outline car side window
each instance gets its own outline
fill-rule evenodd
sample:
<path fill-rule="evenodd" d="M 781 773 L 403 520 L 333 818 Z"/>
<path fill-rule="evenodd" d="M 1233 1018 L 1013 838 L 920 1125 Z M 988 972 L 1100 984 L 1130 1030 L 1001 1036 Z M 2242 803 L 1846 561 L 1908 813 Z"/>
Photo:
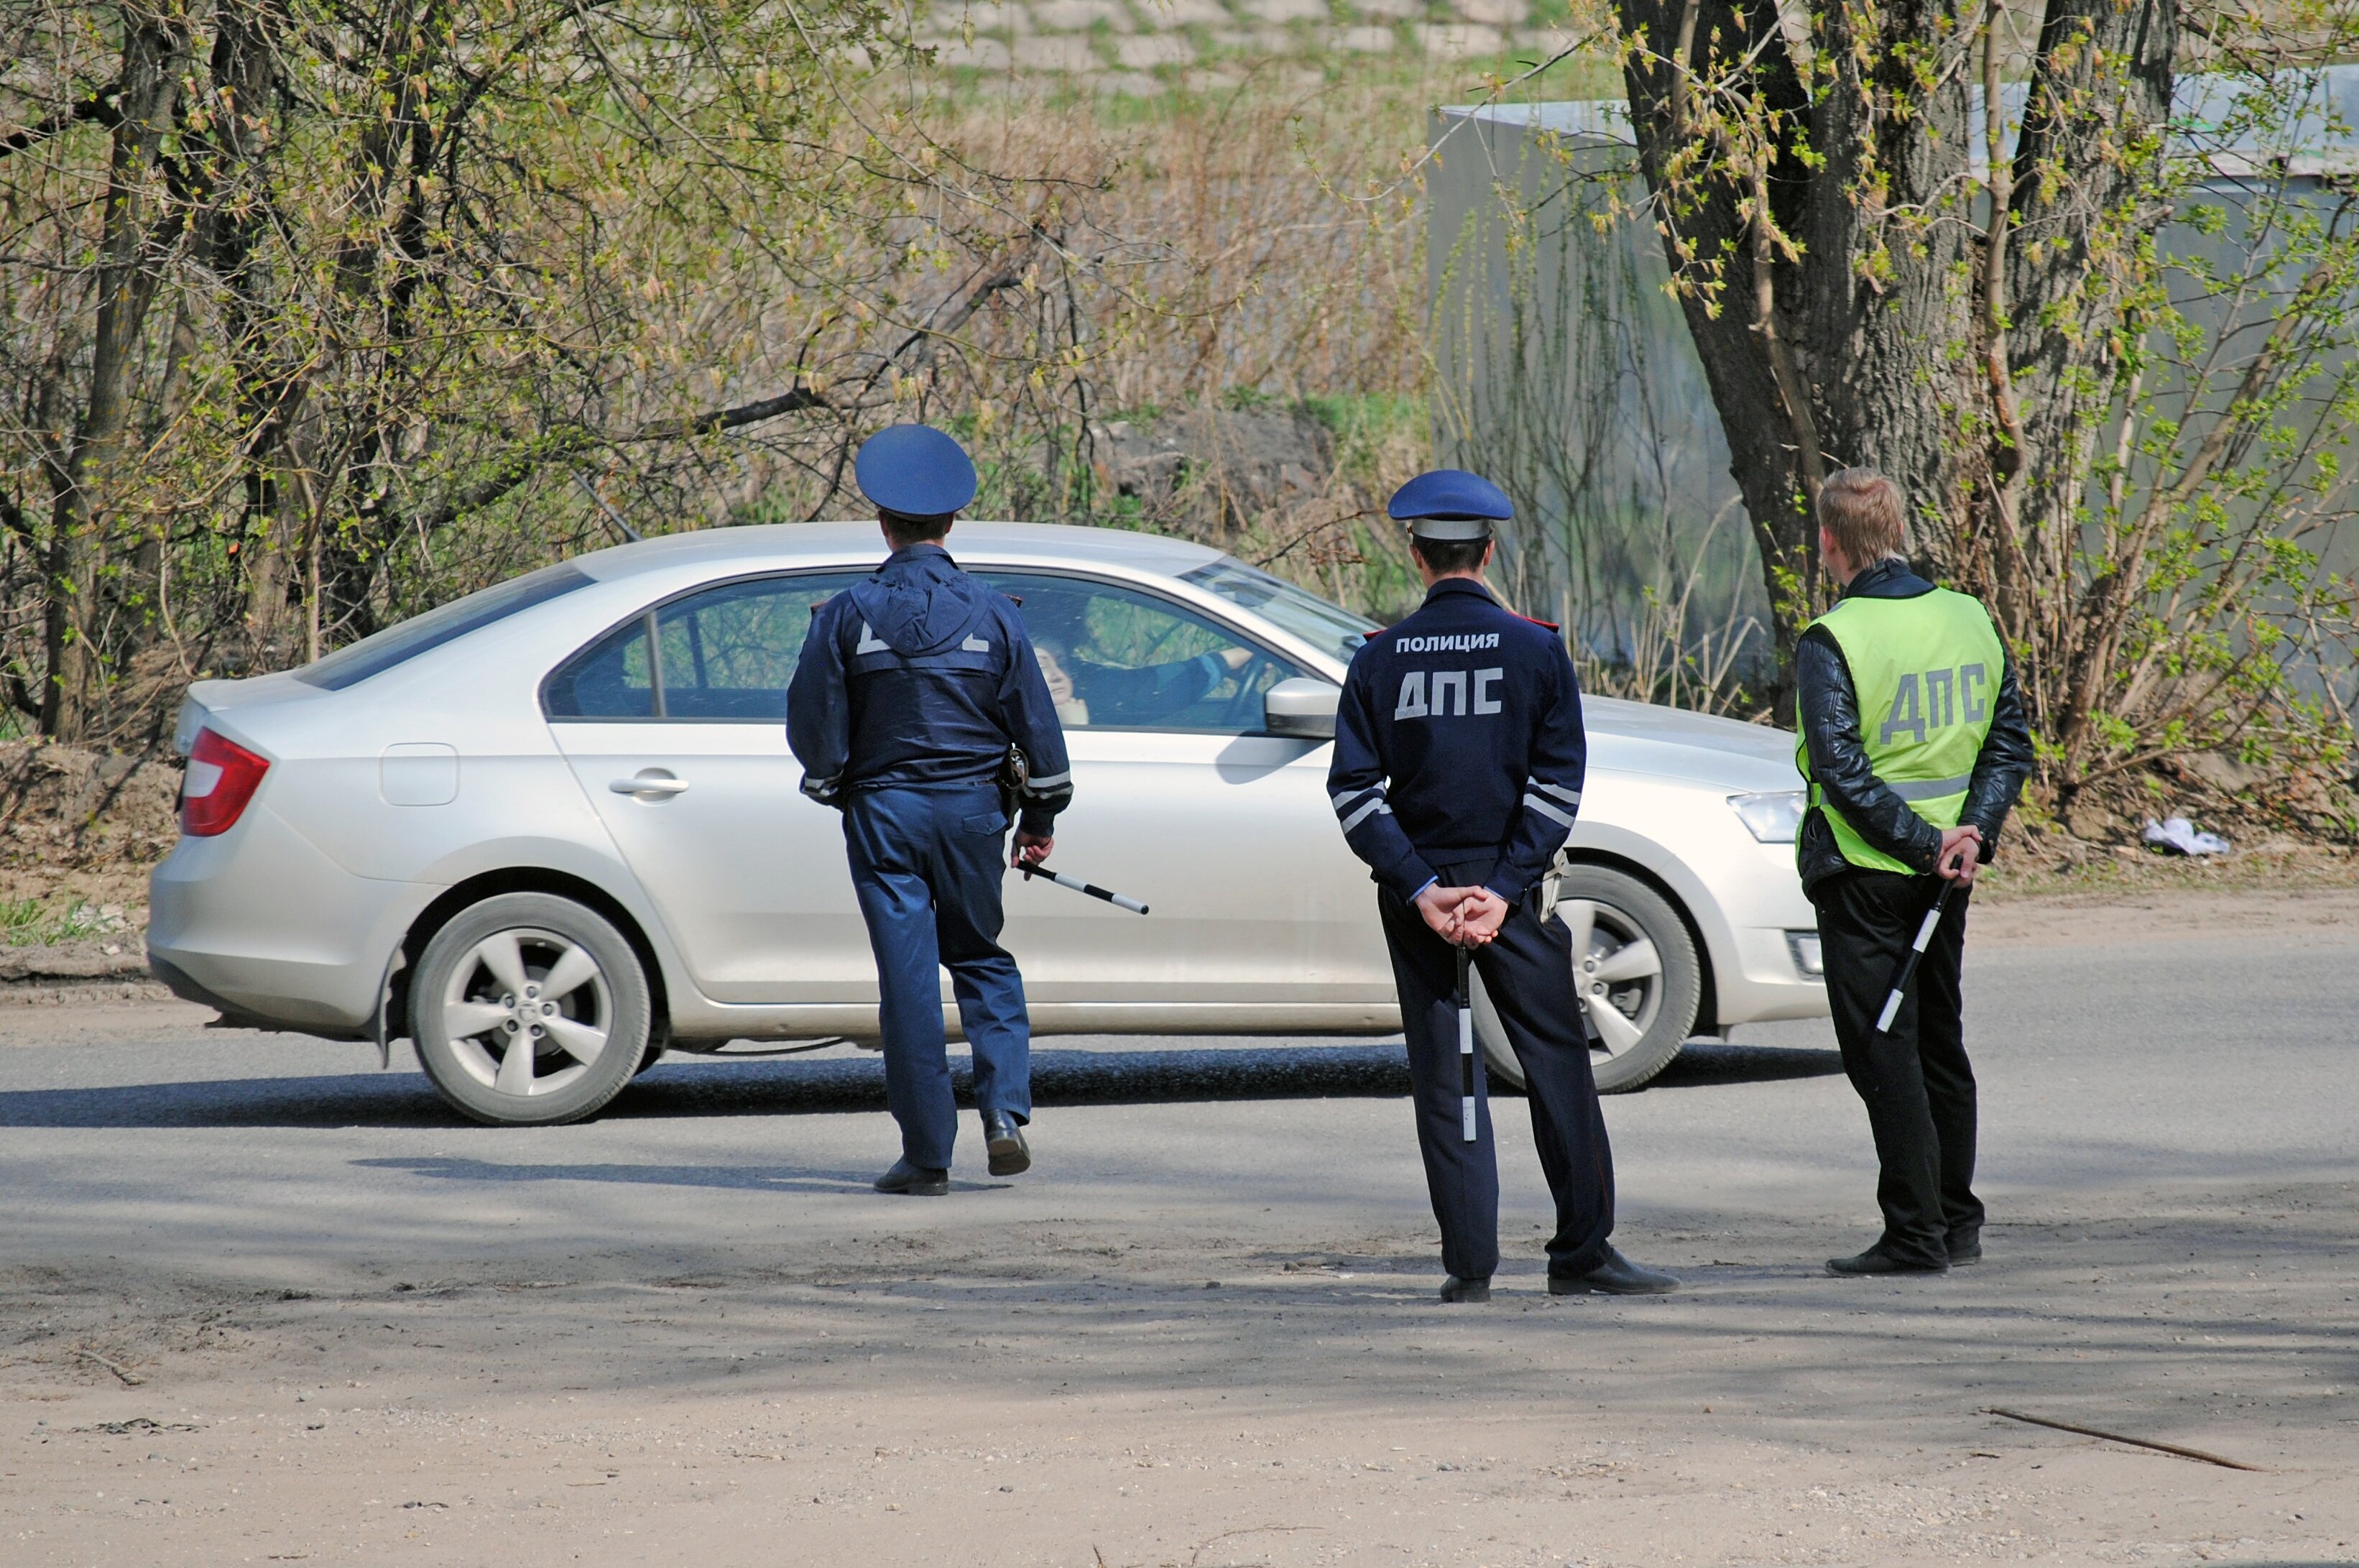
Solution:
<path fill-rule="evenodd" d="M 1290 662 L 1261 649 L 1218 622 L 1157 595 L 1111 583 L 1043 573 L 985 572 L 976 574 L 1016 600 L 1064 727 L 1185 730 L 1230 734 L 1259 732 L 1265 723 L 1261 698 L 1272 684 L 1304 673 Z"/>
<path fill-rule="evenodd" d="M 640 617 L 614 629 L 562 666 L 547 682 L 544 703 L 551 719 L 640 719 L 657 716 L 656 695 L 646 617 Z"/>
<path fill-rule="evenodd" d="M 613 630 L 560 667 L 545 686 L 549 718 L 598 721 L 660 718 L 673 721 L 784 724 L 787 692 L 814 608 L 864 575 L 845 571 L 756 579 L 724 583 L 677 599 Z"/>
<path fill-rule="evenodd" d="M 784 724 L 788 691 L 815 606 L 859 579 L 853 574 L 827 574 L 756 580 L 721 585 L 664 606 L 657 615 L 658 663 L 669 718 Z"/>

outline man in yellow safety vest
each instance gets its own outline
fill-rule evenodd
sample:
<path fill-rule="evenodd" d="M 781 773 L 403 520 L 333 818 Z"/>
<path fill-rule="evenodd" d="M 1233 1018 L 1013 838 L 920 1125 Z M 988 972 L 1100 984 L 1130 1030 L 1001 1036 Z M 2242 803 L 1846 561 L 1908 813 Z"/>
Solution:
<path fill-rule="evenodd" d="M 1798 867 L 1819 918 L 1825 975 L 1845 1071 L 1865 1105 L 1879 1162 L 1884 1235 L 1863 1253 L 1828 1262 L 1836 1275 L 1936 1273 L 1980 1259 L 1984 1207 L 1973 1192 L 1977 1122 L 1975 1082 L 1963 1045 L 1960 981 L 1967 898 L 1978 865 L 1986 863 L 2034 758 L 2029 734 L 2006 651 L 1981 603 L 1916 576 L 1904 559 L 1905 500 L 1897 484 L 1872 470 L 1853 467 L 1828 477 L 1817 501 L 1821 563 L 1843 590 L 1837 604 L 1805 629 L 1797 649 L 1799 765 L 1809 786 L 1808 808 L 1797 839 Z M 1941 886 L 1954 887 L 1900 1007 L 1879 1028 L 1888 991 Z"/>

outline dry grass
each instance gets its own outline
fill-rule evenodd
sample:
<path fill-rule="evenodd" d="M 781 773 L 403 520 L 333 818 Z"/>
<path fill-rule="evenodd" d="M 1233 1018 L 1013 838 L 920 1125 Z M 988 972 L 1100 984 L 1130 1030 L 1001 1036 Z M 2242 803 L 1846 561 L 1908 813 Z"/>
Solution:
<path fill-rule="evenodd" d="M 2078 855 L 2065 856 L 2038 837 L 2012 832 L 2000 857 L 1977 881 L 1977 903 L 2057 898 L 2103 898 L 2134 893 L 2180 893 L 2359 889 L 2359 854 L 2347 846 L 2273 840 L 2219 857 L 2187 857 L 2131 845 L 2087 846 Z"/>

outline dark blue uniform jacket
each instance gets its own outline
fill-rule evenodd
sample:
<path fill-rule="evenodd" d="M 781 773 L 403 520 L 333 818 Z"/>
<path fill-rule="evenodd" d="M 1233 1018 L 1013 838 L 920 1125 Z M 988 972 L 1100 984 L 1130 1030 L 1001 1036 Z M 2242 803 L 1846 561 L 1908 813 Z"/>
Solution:
<path fill-rule="evenodd" d="M 896 551 L 869 579 L 816 606 L 788 694 L 788 745 L 806 770 L 802 789 L 823 803 L 840 806 L 847 791 L 894 786 L 938 786 L 998 779 L 1011 744 L 1024 751 L 1031 774 L 1019 797 L 1022 831 L 1045 835 L 1071 794 L 1071 768 L 1061 727 L 1016 603 L 958 569 L 945 549 L 929 542 Z"/>
<path fill-rule="evenodd" d="M 1381 886 L 1408 900 L 1436 878 L 1435 866 L 1495 858 L 1486 887 L 1512 903 L 1539 882 L 1570 833 L 1580 804 L 1586 750 L 1578 684 L 1568 654 L 1553 629 L 1508 612 L 1473 579 L 1447 578 L 1432 586 L 1421 609 L 1385 631 L 1371 635 L 1352 660 L 1340 704 L 1329 791 L 1348 842 Z"/>

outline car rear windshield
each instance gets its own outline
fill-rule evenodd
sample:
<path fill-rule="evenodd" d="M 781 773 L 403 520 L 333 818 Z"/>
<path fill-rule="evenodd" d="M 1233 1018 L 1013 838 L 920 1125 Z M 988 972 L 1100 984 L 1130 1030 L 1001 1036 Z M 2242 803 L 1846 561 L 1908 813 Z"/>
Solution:
<path fill-rule="evenodd" d="M 1182 574 L 1182 580 L 1200 585 L 1348 663 L 1367 634 L 1380 629 L 1377 624 L 1310 593 L 1267 572 L 1226 557 Z"/>
<path fill-rule="evenodd" d="M 590 584 L 594 580 L 572 562 L 548 567 L 442 605 L 343 648 L 296 671 L 297 679 L 325 690 L 341 691 L 483 627 Z"/>

